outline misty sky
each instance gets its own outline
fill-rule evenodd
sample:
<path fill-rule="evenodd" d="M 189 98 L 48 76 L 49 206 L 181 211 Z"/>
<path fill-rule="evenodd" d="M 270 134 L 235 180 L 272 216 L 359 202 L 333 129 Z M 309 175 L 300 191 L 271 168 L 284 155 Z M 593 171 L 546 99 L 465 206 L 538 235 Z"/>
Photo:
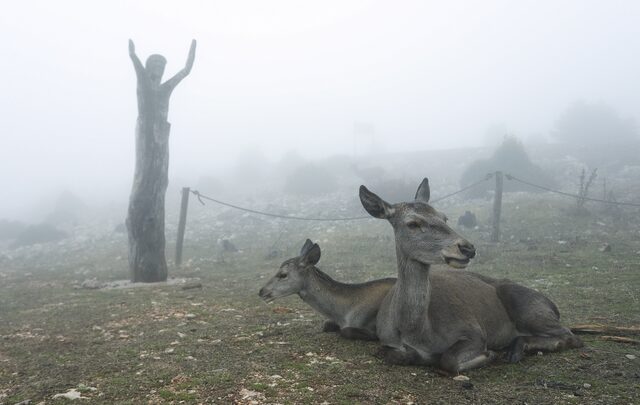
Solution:
<path fill-rule="evenodd" d="M 171 133 L 170 177 L 194 178 L 228 165 L 246 150 L 260 150 L 274 161 L 292 149 L 309 158 L 354 152 L 354 122 L 374 125 L 376 150 L 399 151 L 482 145 L 486 128 L 499 123 L 521 137 L 548 136 L 558 115 L 574 100 L 605 101 L 624 115 L 640 121 L 640 1 L 395 1 L 391 2 L 355 1 L 61 1 L 7 1 L 0 15 L 1 88 L 0 153 L 0 218 L 19 216 L 32 200 L 60 188 L 105 197 L 129 190 L 133 170 L 134 130 L 136 115 L 135 76 L 127 51 L 127 38 L 132 38 L 143 62 L 150 53 L 162 53 L 168 60 L 165 79 L 184 66 L 191 38 L 199 40 L 193 71 L 173 93 L 170 111 Z M 370 141 L 360 138 L 356 149 L 365 150 Z"/>

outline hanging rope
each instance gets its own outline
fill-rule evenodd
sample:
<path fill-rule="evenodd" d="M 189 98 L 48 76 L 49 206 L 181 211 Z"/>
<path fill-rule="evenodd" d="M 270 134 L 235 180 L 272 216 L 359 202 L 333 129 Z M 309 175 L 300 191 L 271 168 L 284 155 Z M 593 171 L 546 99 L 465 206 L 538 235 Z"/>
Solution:
<path fill-rule="evenodd" d="M 326 217 L 328 218 L 308 217 L 303 217 L 277 214 L 260 211 L 247 208 L 224 202 L 204 195 L 195 190 L 190 190 L 198 199 L 200 203 L 204 205 L 203 199 L 211 201 L 219 204 L 225 206 L 251 213 L 272 217 L 286 219 L 310 221 L 339 221 L 360 220 L 372 218 L 370 216 L 348 217 L 337 218 Z"/>
<path fill-rule="evenodd" d="M 196 190 L 190 190 L 198 199 L 201 204 L 205 205 L 204 200 L 211 201 L 221 205 L 236 209 L 255 214 L 277 218 L 307 221 L 345 221 L 371 219 L 371 216 L 339 217 L 306 217 L 287 215 L 276 214 L 252 209 L 225 202 L 202 194 Z M 463 192 L 484 182 L 492 178 L 493 174 L 488 174 L 486 177 L 457 191 L 431 201 L 431 203 L 435 203 Z"/>
<path fill-rule="evenodd" d="M 463 192 L 491 179 L 494 175 L 493 173 L 489 173 L 482 179 L 463 188 L 455 192 L 446 195 L 437 199 L 433 200 L 430 201 L 430 204 L 438 202 Z"/>
<path fill-rule="evenodd" d="M 580 199 L 587 201 L 591 201 L 614 205 L 625 206 L 640 207 L 640 203 L 622 202 L 613 201 L 594 198 L 590 198 L 585 196 L 581 196 L 556 190 L 543 186 L 532 183 L 518 178 L 509 174 L 505 174 L 505 177 L 509 180 L 518 182 L 536 188 L 550 192 L 569 197 Z"/>

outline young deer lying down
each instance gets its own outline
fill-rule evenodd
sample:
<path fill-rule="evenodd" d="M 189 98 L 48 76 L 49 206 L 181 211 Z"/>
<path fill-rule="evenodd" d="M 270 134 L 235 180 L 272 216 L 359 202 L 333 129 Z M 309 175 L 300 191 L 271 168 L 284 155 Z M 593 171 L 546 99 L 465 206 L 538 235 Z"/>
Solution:
<path fill-rule="evenodd" d="M 308 304 L 327 318 L 323 328 L 325 332 L 339 332 L 341 336 L 350 339 L 377 340 L 376 329 L 376 319 L 379 307 L 386 294 L 395 283 L 396 278 L 387 278 L 356 284 L 344 284 L 336 281 L 315 267 L 319 260 L 321 254 L 320 247 L 307 239 L 298 257 L 292 258 L 283 262 L 275 276 L 271 278 L 259 292 L 259 296 L 267 302 L 296 293 Z"/>
<path fill-rule="evenodd" d="M 437 365 L 447 371 L 454 373 L 488 364 L 496 357 L 495 351 L 507 349 L 509 361 L 520 361 L 526 352 L 555 351 L 583 346 L 581 340 L 560 323 L 559 311 L 554 303 L 541 293 L 508 280 L 499 280 L 463 270 L 432 269 L 431 264 L 446 264 L 457 269 L 463 269 L 475 255 L 475 247 L 447 225 L 445 216 L 429 205 L 429 185 L 426 177 L 417 191 L 414 201 L 390 204 L 361 185 L 360 199 L 367 212 L 377 218 L 386 219 L 394 230 L 398 267 L 398 279 L 381 304 L 377 319 L 377 334 L 383 346 L 385 361 L 395 364 L 414 364 Z"/>

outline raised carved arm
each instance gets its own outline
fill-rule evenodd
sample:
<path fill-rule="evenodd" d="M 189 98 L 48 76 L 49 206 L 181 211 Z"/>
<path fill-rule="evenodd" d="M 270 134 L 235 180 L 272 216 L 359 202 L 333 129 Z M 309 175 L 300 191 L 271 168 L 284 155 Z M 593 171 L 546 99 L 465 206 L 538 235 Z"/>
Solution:
<path fill-rule="evenodd" d="M 196 47 L 196 41 L 197 40 L 193 39 L 191 45 L 188 57 L 184 68 L 177 73 L 170 79 L 165 82 L 162 86 L 166 88 L 171 92 L 190 72 L 194 63 Z"/>
<path fill-rule="evenodd" d="M 140 60 L 135 52 L 135 46 L 132 40 L 129 38 L 129 55 L 133 63 L 135 71 L 139 81 L 145 81 L 145 83 L 148 78 L 147 77 L 146 71 Z"/>

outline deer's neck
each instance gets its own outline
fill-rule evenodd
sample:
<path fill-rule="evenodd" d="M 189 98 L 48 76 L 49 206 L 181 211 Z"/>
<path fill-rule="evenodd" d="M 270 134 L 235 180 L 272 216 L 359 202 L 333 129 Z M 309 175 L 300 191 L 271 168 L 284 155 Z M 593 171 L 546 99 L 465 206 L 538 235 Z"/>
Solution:
<path fill-rule="evenodd" d="M 306 303 L 329 319 L 339 322 L 352 306 L 353 296 L 350 292 L 349 285 L 338 282 L 316 268 L 312 268 L 309 272 L 304 288 L 298 294 Z"/>
<path fill-rule="evenodd" d="M 427 316 L 429 308 L 431 293 L 431 285 L 429 277 L 430 269 L 430 265 L 418 262 L 405 256 L 397 249 L 398 273 L 396 295 L 398 308 L 397 308 L 400 318 L 400 325 L 423 325 L 428 318 Z"/>

